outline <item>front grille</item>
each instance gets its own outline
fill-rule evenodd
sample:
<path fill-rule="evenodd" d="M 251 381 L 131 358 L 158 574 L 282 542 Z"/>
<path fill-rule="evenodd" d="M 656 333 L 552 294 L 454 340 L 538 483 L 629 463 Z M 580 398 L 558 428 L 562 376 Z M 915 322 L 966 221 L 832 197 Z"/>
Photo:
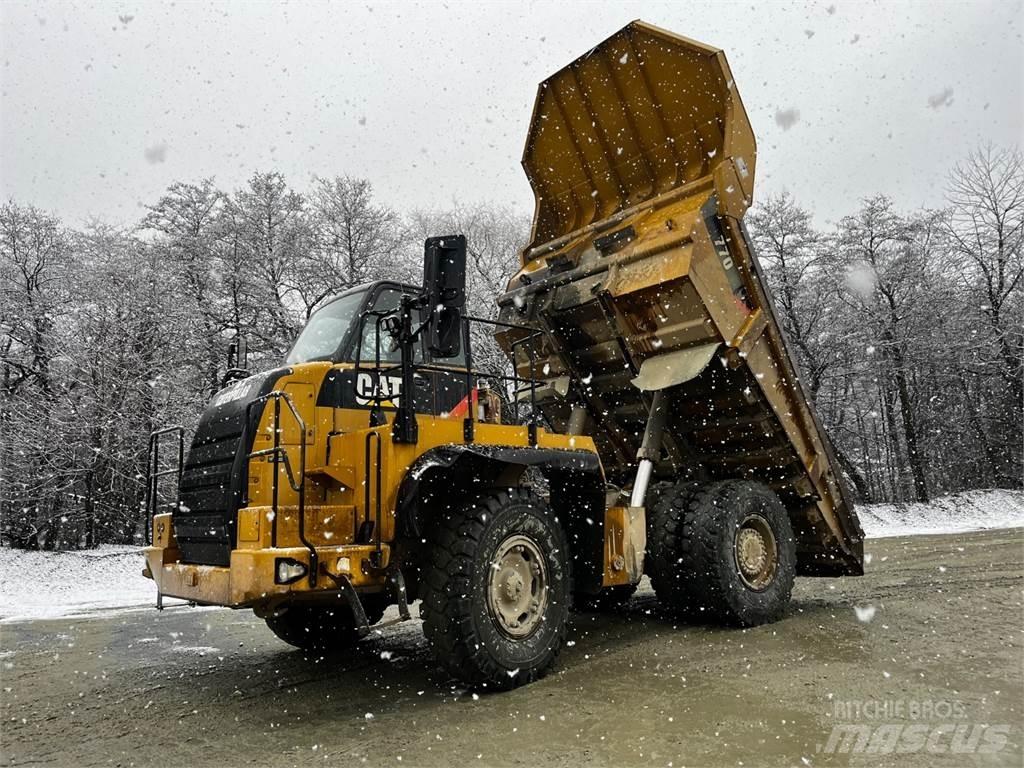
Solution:
<path fill-rule="evenodd" d="M 269 391 L 291 369 L 284 368 L 241 381 L 218 395 L 204 413 L 197 426 L 183 470 L 180 491 L 181 509 L 173 514 L 174 528 L 183 563 L 222 566 L 230 566 L 230 555 L 236 540 L 236 518 L 247 482 L 247 455 L 251 448 L 251 434 L 256 425 L 245 425 L 248 404 Z M 255 407 L 251 415 L 254 420 L 260 419 L 263 407 Z"/>
<path fill-rule="evenodd" d="M 234 519 L 238 504 L 237 497 L 240 486 L 233 474 L 241 443 L 242 433 L 241 429 L 213 438 L 198 429 L 184 467 L 180 493 L 182 509 L 174 515 L 174 528 L 183 561 L 188 563 L 225 566 L 230 564 L 230 552 L 234 543 Z"/>

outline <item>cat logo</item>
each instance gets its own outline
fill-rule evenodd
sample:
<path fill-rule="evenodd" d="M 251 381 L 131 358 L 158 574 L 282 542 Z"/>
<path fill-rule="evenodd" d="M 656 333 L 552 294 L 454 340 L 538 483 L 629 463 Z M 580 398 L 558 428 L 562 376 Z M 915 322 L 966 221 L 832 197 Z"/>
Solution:
<path fill-rule="evenodd" d="M 374 373 L 360 373 L 357 377 L 355 384 L 356 402 L 361 405 L 368 405 L 374 402 L 375 397 L 379 395 L 382 399 L 380 404 L 384 407 L 397 407 L 400 397 L 402 381 L 400 377 L 392 376 L 384 376 Z"/>

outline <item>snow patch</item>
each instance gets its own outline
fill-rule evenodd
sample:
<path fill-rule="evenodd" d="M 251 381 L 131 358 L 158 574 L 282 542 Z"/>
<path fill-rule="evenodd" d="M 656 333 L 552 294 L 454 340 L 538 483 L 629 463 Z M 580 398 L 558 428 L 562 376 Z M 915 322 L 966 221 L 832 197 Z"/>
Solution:
<path fill-rule="evenodd" d="M 155 583 L 141 575 L 145 564 L 141 547 L 108 545 L 92 550 L 68 552 L 49 552 L 0 549 L 0 623 L 21 620 L 57 618 L 104 610 L 131 608 L 155 605 L 156 593 Z"/>
<path fill-rule="evenodd" d="M 876 504 L 857 505 L 856 510 L 865 533 L 868 538 L 952 533 L 1005 528 L 1024 527 L 1024 491 L 994 489 L 968 491 L 941 497 L 926 503 Z"/>
<path fill-rule="evenodd" d="M 865 606 L 854 606 L 855 614 L 859 622 L 866 623 L 870 623 L 874 617 L 877 610 L 874 605 L 867 605 Z"/>

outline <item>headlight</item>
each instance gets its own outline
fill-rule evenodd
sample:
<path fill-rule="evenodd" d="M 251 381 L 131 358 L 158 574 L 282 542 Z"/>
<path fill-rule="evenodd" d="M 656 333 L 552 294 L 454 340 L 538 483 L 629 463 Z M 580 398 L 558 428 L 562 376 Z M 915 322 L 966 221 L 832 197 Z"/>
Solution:
<path fill-rule="evenodd" d="M 275 561 L 275 583 L 280 584 L 290 584 L 300 579 L 307 574 L 308 570 L 307 566 L 303 563 L 292 558 L 277 558 Z"/>

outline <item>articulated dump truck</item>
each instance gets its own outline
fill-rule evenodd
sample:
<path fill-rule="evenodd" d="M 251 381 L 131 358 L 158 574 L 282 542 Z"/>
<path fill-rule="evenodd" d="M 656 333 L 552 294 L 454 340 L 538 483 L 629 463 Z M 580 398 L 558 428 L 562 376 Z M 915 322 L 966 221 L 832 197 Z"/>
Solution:
<path fill-rule="evenodd" d="M 626 602 L 646 572 L 665 613 L 741 626 L 755 626 L 784 616 L 795 576 L 861 575 L 863 537 L 830 447 L 801 386 L 742 220 L 754 194 L 755 140 L 723 52 L 635 21 L 540 84 L 523 161 L 537 200 L 531 238 L 493 320 L 465 314 L 465 239 L 455 234 L 426 241 L 423 287 L 379 282 L 340 294 L 312 315 L 281 367 L 262 374 L 228 371 L 238 379 L 217 394 L 199 421 L 186 458 L 179 426 L 153 433 L 148 490 L 153 533 L 145 570 L 163 597 L 253 610 L 281 640 L 312 653 L 342 652 L 367 634 L 393 604 L 400 622 L 418 598 L 426 636 L 446 672 L 476 688 L 505 689 L 534 680 L 551 669 L 565 640 L 571 605 L 588 611 Z M 488 327 L 510 360 L 506 369 L 484 371 L 475 366 L 470 341 Z M 158 494 L 161 476 L 178 473 L 178 499 L 162 507 Z M 179 466 L 168 468 L 159 451 L 169 437 L 178 439 Z"/>

